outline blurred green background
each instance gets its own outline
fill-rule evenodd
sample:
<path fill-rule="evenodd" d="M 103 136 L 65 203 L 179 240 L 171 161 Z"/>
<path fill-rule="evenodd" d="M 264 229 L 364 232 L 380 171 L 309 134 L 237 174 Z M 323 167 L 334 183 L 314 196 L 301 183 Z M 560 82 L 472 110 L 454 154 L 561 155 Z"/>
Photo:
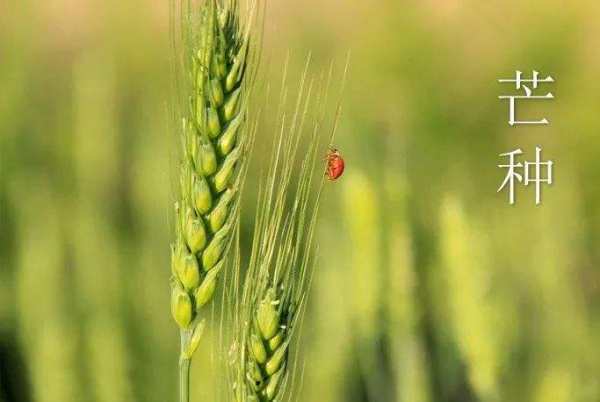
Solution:
<path fill-rule="evenodd" d="M 314 69 L 327 68 L 332 59 L 342 66 L 349 49 L 352 55 L 341 124 L 336 143 L 347 159 L 347 173 L 338 183 L 327 186 L 318 230 L 320 254 L 303 331 L 302 354 L 304 358 L 302 401 L 400 401 L 405 402 L 468 401 L 600 402 L 600 137 L 600 45 L 600 5 L 591 1 L 372 1 L 304 0 L 269 1 L 265 32 L 263 79 L 279 80 L 282 61 L 290 50 L 292 70 L 299 69 L 311 49 Z M 161 402 L 175 400 L 178 334 L 169 314 L 169 251 L 173 177 L 177 140 L 169 119 L 170 73 L 167 0 L 8 0 L 0 4 L 0 402 Z M 532 158 L 536 144 L 544 148 L 544 157 L 555 160 L 555 186 L 545 189 L 543 205 L 535 208 L 532 190 L 520 188 L 516 207 L 495 191 L 504 178 L 498 154 L 521 147 Z M 552 121 L 548 127 L 509 128 L 507 105 L 496 98 L 511 90 L 495 80 L 512 76 L 517 69 L 553 75 L 555 101 L 524 103 L 520 112 Z M 193 394 L 196 401 L 213 399 L 218 372 L 209 340 L 193 364 Z M 269 132 L 260 134 L 245 196 L 252 201 Z M 252 225 L 253 204 L 245 203 L 243 224 Z"/>

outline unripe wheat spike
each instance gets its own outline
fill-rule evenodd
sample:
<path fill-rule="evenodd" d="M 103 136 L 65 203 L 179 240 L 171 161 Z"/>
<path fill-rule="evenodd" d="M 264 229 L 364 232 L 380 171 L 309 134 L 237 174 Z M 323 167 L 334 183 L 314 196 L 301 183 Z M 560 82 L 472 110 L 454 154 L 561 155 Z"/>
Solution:
<path fill-rule="evenodd" d="M 181 401 L 188 402 L 189 361 L 198 345 L 205 324 L 203 308 L 212 300 L 238 218 L 238 202 L 252 136 L 246 125 L 247 100 L 250 88 L 249 78 L 254 56 L 250 36 L 256 2 L 249 5 L 247 18 L 244 22 L 241 17 L 242 12 L 237 0 L 208 0 L 200 2 L 183 0 L 179 3 L 182 40 L 181 58 L 186 82 L 182 86 L 186 104 L 182 114 L 181 137 L 182 151 L 179 192 L 175 206 L 175 240 L 171 247 L 172 296 L 171 307 L 173 318 L 181 330 Z"/>
<path fill-rule="evenodd" d="M 327 79 L 326 85 L 308 80 L 309 56 L 300 84 L 298 96 L 289 119 L 282 104 L 278 123 L 279 131 L 275 137 L 268 175 L 260 187 L 252 250 L 241 289 L 230 290 L 236 300 L 231 318 L 234 332 L 229 353 L 230 379 L 233 392 L 232 399 L 236 402 L 260 402 L 283 401 L 293 397 L 295 376 L 298 355 L 296 351 L 299 337 L 299 329 L 305 307 L 314 265 L 314 236 L 325 171 L 317 167 L 320 160 L 320 138 L 326 130 L 323 126 L 325 103 L 331 75 Z M 280 101 L 285 102 L 287 94 L 285 77 Z M 236 272 L 242 272 L 238 258 Z M 315 96 L 314 87 L 321 89 Z M 315 184 L 318 175 L 321 180 Z M 303 135 L 306 130 L 310 135 Z"/>

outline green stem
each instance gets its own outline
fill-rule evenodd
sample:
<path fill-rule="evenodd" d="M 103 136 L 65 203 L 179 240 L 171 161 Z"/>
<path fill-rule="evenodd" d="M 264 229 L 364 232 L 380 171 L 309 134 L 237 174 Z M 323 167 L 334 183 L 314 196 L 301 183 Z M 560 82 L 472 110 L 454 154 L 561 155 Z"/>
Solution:
<path fill-rule="evenodd" d="M 181 343 L 181 348 L 179 364 L 179 402 L 189 402 L 190 400 L 189 393 L 190 375 L 190 371 L 191 357 L 185 353 L 188 348 L 190 335 L 188 331 L 182 330 L 180 331 Z"/>
<path fill-rule="evenodd" d="M 191 360 L 186 358 L 181 357 L 179 365 L 180 387 L 180 397 L 179 402 L 189 402 L 189 386 L 190 370 L 190 366 Z"/>

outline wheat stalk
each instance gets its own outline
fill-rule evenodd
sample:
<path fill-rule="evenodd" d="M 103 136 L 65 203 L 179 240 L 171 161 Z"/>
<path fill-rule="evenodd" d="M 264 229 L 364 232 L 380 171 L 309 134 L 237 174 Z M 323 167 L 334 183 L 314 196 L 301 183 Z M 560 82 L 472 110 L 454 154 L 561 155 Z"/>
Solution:
<path fill-rule="evenodd" d="M 188 402 L 189 370 L 191 359 L 200 341 L 205 324 L 202 309 L 212 300 L 219 276 L 225 263 L 225 255 L 238 219 L 237 206 L 252 136 L 246 127 L 246 107 L 250 86 L 249 68 L 252 63 L 250 33 L 256 4 L 250 5 L 248 21 L 242 26 L 240 6 L 237 0 L 208 0 L 198 4 L 190 0 L 181 0 L 180 5 L 184 71 L 189 79 L 183 86 L 187 99 L 181 132 L 182 152 L 179 195 L 175 207 L 175 242 L 171 245 L 172 289 L 171 312 L 181 331 L 180 380 L 180 401 Z"/>

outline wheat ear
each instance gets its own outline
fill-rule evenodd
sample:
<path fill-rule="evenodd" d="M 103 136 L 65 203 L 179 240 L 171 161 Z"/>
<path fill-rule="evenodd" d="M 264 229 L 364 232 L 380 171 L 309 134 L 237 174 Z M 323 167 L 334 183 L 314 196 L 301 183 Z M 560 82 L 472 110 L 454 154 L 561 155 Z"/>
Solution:
<path fill-rule="evenodd" d="M 320 115 L 328 85 L 321 87 L 322 93 L 311 97 L 313 84 L 306 81 L 310 57 L 300 85 L 298 100 L 289 120 L 282 111 L 279 123 L 280 130 L 275 139 L 270 167 L 266 182 L 261 185 L 251 254 L 241 291 L 234 305 L 233 322 L 234 337 L 230 354 L 230 379 L 233 391 L 232 399 L 238 402 L 261 402 L 280 401 L 292 395 L 298 356 L 295 351 L 314 264 L 314 236 L 321 193 L 323 186 L 323 171 L 319 171 L 319 137 L 323 133 L 322 116 L 316 117 L 309 125 L 305 123 L 312 114 Z M 301 139 L 305 127 L 312 134 L 307 137 L 308 144 L 304 150 Z M 292 185 L 293 173 L 297 173 L 297 184 Z M 321 178 L 320 183 L 315 183 L 315 175 Z"/>
<path fill-rule="evenodd" d="M 202 310 L 212 299 L 234 227 L 238 218 L 237 207 L 250 140 L 246 124 L 246 105 L 249 91 L 250 39 L 250 21 L 243 28 L 240 17 L 240 7 L 237 0 L 221 1 L 209 0 L 196 4 L 190 0 L 181 2 L 184 70 L 189 79 L 184 86 L 188 101 L 181 133 L 183 152 L 180 177 L 180 193 L 175 207 L 176 219 L 175 241 L 171 246 L 172 256 L 172 314 L 181 331 L 180 382 L 180 401 L 188 402 L 189 371 L 190 361 L 199 343 L 205 323 Z"/>

